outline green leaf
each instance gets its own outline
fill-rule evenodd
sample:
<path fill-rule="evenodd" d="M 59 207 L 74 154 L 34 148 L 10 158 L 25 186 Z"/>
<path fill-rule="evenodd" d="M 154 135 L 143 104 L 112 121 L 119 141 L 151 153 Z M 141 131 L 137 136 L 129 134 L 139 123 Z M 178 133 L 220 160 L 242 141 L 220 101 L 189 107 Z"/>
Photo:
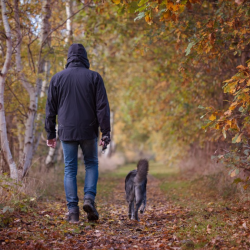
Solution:
<path fill-rule="evenodd" d="M 5 206 L 3 209 L 3 213 L 7 212 L 8 210 L 9 212 L 10 207 L 9 206 Z"/>
<path fill-rule="evenodd" d="M 161 16 L 162 13 L 166 11 L 166 8 L 162 9 L 158 12 L 156 16 Z"/>
<path fill-rule="evenodd" d="M 233 183 L 237 184 L 243 181 L 241 178 L 238 178 L 234 179 Z"/>
<path fill-rule="evenodd" d="M 230 170 L 228 174 L 232 177 L 234 177 L 239 174 L 239 169 L 235 168 L 237 169 Z"/>
<path fill-rule="evenodd" d="M 226 132 L 224 128 L 222 131 L 222 132 L 225 139 L 226 139 Z"/>
<path fill-rule="evenodd" d="M 145 12 L 140 12 L 136 18 L 135 17 L 134 21 L 142 19 L 144 16 L 145 18 Z"/>
<path fill-rule="evenodd" d="M 195 44 L 196 43 L 192 41 L 192 42 L 189 43 L 185 51 L 186 52 L 186 56 L 190 54 L 192 48 Z"/>
<path fill-rule="evenodd" d="M 140 12 L 144 11 L 147 7 L 146 5 L 144 6 L 143 6 L 139 8 L 134 11 L 136 14 L 136 12 Z"/>
<path fill-rule="evenodd" d="M 201 109 L 207 109 L 201 105 L 199 105 L 198 108 Z"/>
<path fill-rule="evenodd" d="M 232 139 L 232 143 L 236 143 L 237 141 L 237 139 L 239 135 L 239 133 L 237 133 Z"/>
<path fill-rule="evenodd" d="M 247 155 L 249 155 L 249 150 L 247 148 L 245 151 L 244 149 L 244 154 Z"/>
<path fill-rule="evenodd" d="M 128 12 L 131 13 L 135 13 L 138 8 L 137 2 L 133 1 L 134 2 L 131 2 L 130 6 L 129 4 Z"/>
<path fill-rule="evenodd" d="M 242 105 L 239 109 L 240 112 L 244 112 L 244 109 Z"/>
<path fill-rule="evenodd" d="M 138 6 L 141 6 L 148 2 L 148 0 L 141 0 L 138 4 Z"/>

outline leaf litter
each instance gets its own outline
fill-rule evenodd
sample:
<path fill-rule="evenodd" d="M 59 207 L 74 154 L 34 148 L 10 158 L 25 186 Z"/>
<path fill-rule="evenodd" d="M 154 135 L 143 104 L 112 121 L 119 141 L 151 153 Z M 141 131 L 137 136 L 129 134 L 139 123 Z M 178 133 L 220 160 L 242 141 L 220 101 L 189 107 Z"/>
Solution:
<path fill-rule="evenodd" d="M 116 178 L 117 186 L 111 190 L 109 196 L 98 197 L 97 204 L 100 215 L 100 219 L 97 223 L 88 222 L 85 214 L 82 210 L 80 217 L 80 221 L 78 224 L 68 223 L 65 219 L 65 215 L 67 211 L 63 200 L 54 202 L 38 202 L 37 207 L 29 209 L 29 212 L 19 212 L 15 211 L 11 214 L 12 218 L 8 226 L 0 228 L 0 249 L 108 249 L 112 250 L 119 249 L 169 249 L 173 250 L 184 249 L 249 249 L 250 243 L 250 231 L 249 229 L 250 221 L 247 214 L 249 204 L 246 202 L 243 207 L 236 205 L 226 209 L 222 208 L 218 209 L 213 202 L 207 203 L 206 207 L 196 211 L 188 205 L 190 201 L 185 206 L 176 204 L 168 198 L 165 193 L 160 190 L 160 181 L 150 176 L 148 184 L 147 201 L 147 206 L 145 214 L 140 215 L 140 222 L 129 220 L 127 214 L 128 207 L 125 200 L 124 185 L 122 179 Z M 210 222 L 213 217 L 219 217 L 224 224 L 217 223 Z M 195 213 L 199 210 L 201 213 L 198 218 Z M 204 223 L 204 228 L 200 227 Z"/>

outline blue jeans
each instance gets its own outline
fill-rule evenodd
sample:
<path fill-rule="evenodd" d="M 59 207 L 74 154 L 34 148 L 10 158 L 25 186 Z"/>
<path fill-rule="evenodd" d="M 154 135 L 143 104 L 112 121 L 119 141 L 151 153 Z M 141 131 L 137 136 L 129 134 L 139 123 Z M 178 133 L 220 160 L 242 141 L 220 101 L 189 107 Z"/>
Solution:
<path fill-rule="evenodd" d="M 85 174 L 84 197 L 85 199 L 88 198 L 95 200 L 97 183 L 98 179 L 98 155 L 97 142 L 97 138 L 92 140 L 72 141 L 62 141 L 63 150 L 64 154 L 65 172 L 64 179 L 64 184 L 68 209 L 75 207 L 78 207 L 78 202 L 79 200 L 77 194 L 77 179 L 76 179 L 78 164 L 78 147 L 80 144 L 84 158 L 85 170 L 86 174 Z"/>

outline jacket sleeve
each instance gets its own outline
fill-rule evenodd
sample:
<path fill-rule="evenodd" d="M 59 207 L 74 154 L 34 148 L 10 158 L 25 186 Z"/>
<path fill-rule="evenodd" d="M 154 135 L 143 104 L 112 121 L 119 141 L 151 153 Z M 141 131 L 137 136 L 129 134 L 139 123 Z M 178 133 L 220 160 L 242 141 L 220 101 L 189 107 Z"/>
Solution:
<path fill-rule="evenodd" d="M 110 138 L 110 111 L 108 99 L 106 91 L 102 77 L 98 74 L 97 73 L 96 82 L 96 111 L 98 122 L 99 123 L 102 134 L 102 136 L 109 136 Z"/>
<path fill-rule="evenodd" d="M 45 129 L 47 133 L 47 140 L 56 138 L 56 128 L 55 130 L 56 124 L 56 117 L 58 109 L 58 101 L 56 88 L 54 84 L 55 82 L 55 77 L 52 77 L 51 81 L 49 86 L 47 99 L 46 106 L 46 114 L 45 125 Z"/>

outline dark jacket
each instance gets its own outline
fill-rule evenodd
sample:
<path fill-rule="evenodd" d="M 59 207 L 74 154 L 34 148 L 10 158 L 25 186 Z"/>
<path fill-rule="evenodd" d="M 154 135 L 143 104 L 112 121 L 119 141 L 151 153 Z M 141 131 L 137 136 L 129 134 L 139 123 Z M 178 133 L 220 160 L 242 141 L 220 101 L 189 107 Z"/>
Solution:
<path fill-rule="evenodd" d="M 101 76 L 96 72 L 89 70 L 89 62 L 85 48 L 80 44 L 72 44 L 69 49 L 66 69 L 54 75 L 51 80 L 48 92 L 46 107 L 46 114 L 45 129 L 47 132 L 47 139 L 51 139 L 56 138 L 56 115 L 58 115 L 58 131 L 59 139 L 63 141 L 73 141 L 94 139 L 94 138 L 98 137 L 98 127 L 100 124 L 101 131 L 103 136 L 110 135 L 110 112 L 108 100 L 103 80 Z"/>

